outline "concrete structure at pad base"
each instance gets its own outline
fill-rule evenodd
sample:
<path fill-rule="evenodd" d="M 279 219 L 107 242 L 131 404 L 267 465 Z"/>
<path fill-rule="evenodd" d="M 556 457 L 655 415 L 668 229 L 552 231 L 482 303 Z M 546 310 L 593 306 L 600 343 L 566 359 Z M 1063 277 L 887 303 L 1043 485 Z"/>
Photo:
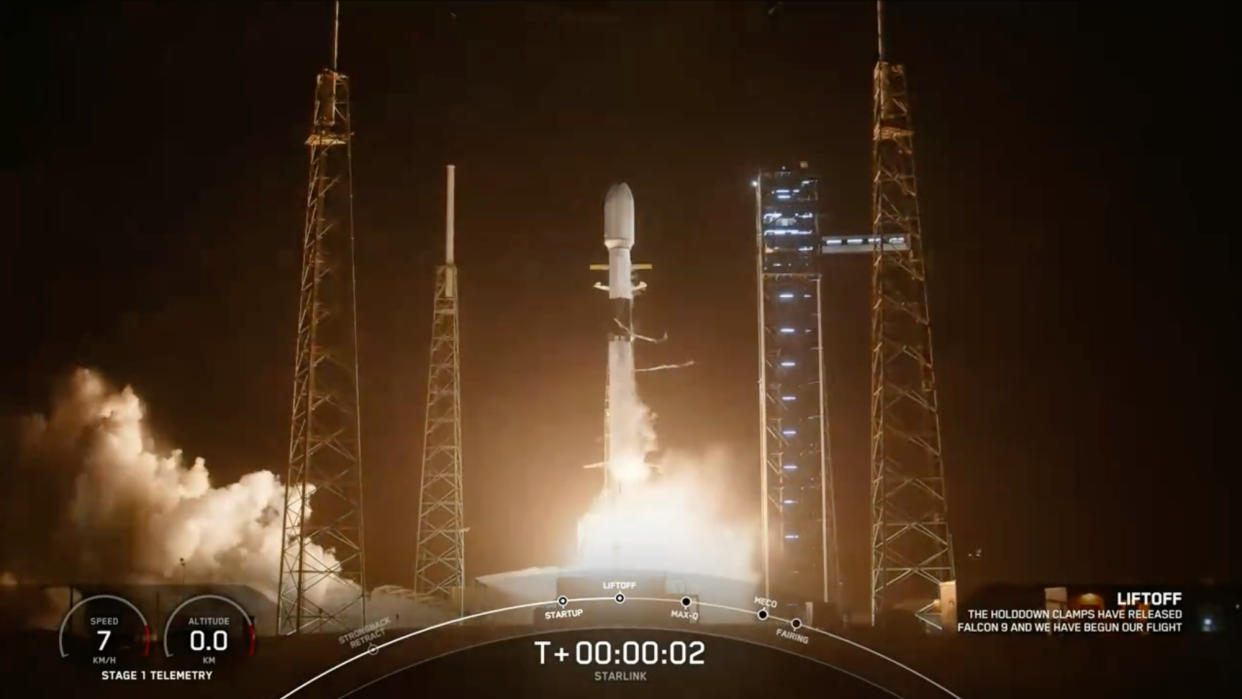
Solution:
<path fill-rule="evenodd" d="M 418 593 L 408 588 L 392 585 L 377 586 L 370 592 L 368 603 L 368 621 L 372 622 L 386 619 L 386 626 L 392 628 L 420 628 L 454 619 L 459 616 L 462 602 L 457 593 L 450 597 Z"/>
<path fill-rule="evenodd" d="M 555 600 L 560 595 L 575 599 L 587 597 L 611 597 L 620 591 L 628 598 L 667 598 L 673 603 L 688 595 L 696 602 L 693 606 L 699 615 L 697 624 L 736 624 L 748 622 L 739 613 L 725 609 L 701 606 L 697 602 L 725 605 L 742 609 L 758 609 L 754 598 L 761 594 L 759 582 L 752 580 L 735 580 L 697 574 L 666 571 L 535 567 L 476 577 L 467 598 L 467 613 L 521 604 Z M 673 606 L 640 601 L 633 604 L 605 605 L 601 602 L 589 603 L 596 616 L 605 616 L 610 624 L 617 621 L 618 612 L 635 622 L 646 619 L 665 619 Z M 535 607 L 489 616 L 489 624 L 528 625 L 541 618 L 544 607 Z M 634 583 L 633 587 L 621 589 L 611 583 Z M 560 608 L 553 601 L 548 608 Z"/>

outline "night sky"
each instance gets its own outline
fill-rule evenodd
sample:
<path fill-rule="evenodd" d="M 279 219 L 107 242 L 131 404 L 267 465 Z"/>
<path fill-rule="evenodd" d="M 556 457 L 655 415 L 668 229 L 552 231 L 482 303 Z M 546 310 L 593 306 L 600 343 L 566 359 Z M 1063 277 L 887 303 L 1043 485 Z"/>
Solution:
<path fill-rule="evenodd" d="M 670 334 L 665 345 L 640 345 L 640 365 L 695 360 L 694 367 L 641 378 L 663 444 L 695 451 L 722 444 L 735 454 L 734 492 L 748 519 L 757 483 L 752 173 L 762 166 L 806 159 L 820 172 L 831 233 L 868 230 L 873 5 L 631 4 L 345 4 L 342 9 L 341 70 L 352 77 L 359 321 L 369 584 L 410 584 L 433 270 L 442 252 L 443 164 L 458 165 L 458 261 L 461 278 L 468 575 L 562 562 L 600 476 L 579 466 L 601 458 L 605 302 L 587 265 L 602 261 L 602 200 L 611 181 L 627 180 L 638 202 L 636 261 L 655 264 L 635 313 L 645 335 Z M 1236 575 L 1229 477 L 1238 463 L 1227 420 L 1236 386 L 1235 196 L 1215 181 L 1237 182 L 1223 24 L 1178 7 L 908 3 L 889 8 L 889 57 L 909 66 L 950 505 L 961 580 L 1104 582 L 1222 580 Z M 330 10 L 325 2 L 253 6 L 141 5 L 3 9 L 7 126 L 0 185 L 5 222 L 2 411 L 9 417 L 46 409 L 52 383 L 75 365 L 92 366 L 144 397 L 159 444 L 205 457 L 217 485 L 262 467 L 284 474 L 313 76 L 328 61 Z M 829 404 L 847 587 L 855 605 L 865 600 L 869 269 L 865 257 L 824 261 Z M 6 442 L 4 490 L 14 457 Z"/>

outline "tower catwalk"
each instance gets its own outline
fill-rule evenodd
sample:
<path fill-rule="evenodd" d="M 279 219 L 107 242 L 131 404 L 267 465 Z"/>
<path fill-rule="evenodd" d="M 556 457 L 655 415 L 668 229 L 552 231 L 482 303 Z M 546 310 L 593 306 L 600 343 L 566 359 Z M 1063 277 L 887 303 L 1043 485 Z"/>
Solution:
<path fill-rule="evenodd" d="M 454 262 L 454 223 L 455 167 L 447 165 L 446 223 L 446 263 L 437 267 L 427 388 L 422 468 L 416 541 L 415 592 L 448 597 L 458 596 L 459 611 L 464 611 L 464 562 L 465 534 L 462 491 L 461 408 L 457 272 Z"/>
<path fill-rule="evenodd" d="M 913 611 L 924 623 L 940 628 L 937 606 L 941 583 L 956 580 L 948 520 L 931 337 L 916 182 L 912 127 L 904 67 L 886 60 L 882 28 L 882 3 L 877 3 L 879 54 L 874 70 L 872 219 L 871 442 L 871 611 L 873 625 L 881 613 L 895 609 Z"/>
<path fill-rule="evenodd" d="M 785 167 L 759 174 L 755 182 L 758 294 L 759 398 L 761 429 L 761 519 L 764 592 L 786 603 L 840 603 L 841 599 L 833 478 L 824 387 L 823 336 L 820 309 L 821 278 L 818 256 L 821 251 L 818 179 L 802 162 L 798 168 Z M 804 618 L 805 612 L 790 612 Z"/>
<path fill-rule="evenodd" d="M 348 78 L 336 70 L 339 5 L 334 9 L 332 64 L 317 75 L 311 131 L 305 143 L 309 148 L 309 178 L 304 229 L 289 452 L 278 588 L 277 634 L 353 628 L 365 621 L 365 583 L 354 258 L 354 239 L 350 150 L 351 132 Z"/>

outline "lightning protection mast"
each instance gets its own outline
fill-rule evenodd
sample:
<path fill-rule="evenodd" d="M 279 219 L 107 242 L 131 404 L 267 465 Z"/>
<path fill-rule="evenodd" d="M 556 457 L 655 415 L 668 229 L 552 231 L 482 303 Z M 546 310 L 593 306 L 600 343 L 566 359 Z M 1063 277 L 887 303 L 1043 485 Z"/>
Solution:
<path fill-rule="evenodd" d="M 929 628 L 941 629 L 941 598 L 956 579 L 949 527 L 925 271 L 916 182 L 912 124 L 904 65 L 888 62 L 884 46 L 882 2 L 877 2 L 878 58 L 873 74 L 872 241 L 870 454 L 871 472 L 871 623 L 890 610 L 913 612 Z"/>
<path fill-rule="evenodd" d="M 337 70 L 339 3 L 334 8 L 331 68 L 324 68 L 316 78 L 311 130 L 306 142 L 309 149 L 309 178 L 304 227 L 288 466 L 283 518 L 282 548 L 278 584 L 277 632 L 282 635 L 329 630 L 348 630 L 366 622 L 365 570 L 354 257 L 354 230 L 351 175 L 351 128 L 348 78 Z"/>
<path fill-rule="evenodd" d="M 464 613 L 464 564 L 465 534 L 463 498 L 459 316 L 457 270 L 454 260 L 455 166 L 447 165 L 445 263 L 437 266 L 427 387 L 419 509 L 416 539 L 415 593 L 451 600 L 456 596 L 459 613 Z"/>

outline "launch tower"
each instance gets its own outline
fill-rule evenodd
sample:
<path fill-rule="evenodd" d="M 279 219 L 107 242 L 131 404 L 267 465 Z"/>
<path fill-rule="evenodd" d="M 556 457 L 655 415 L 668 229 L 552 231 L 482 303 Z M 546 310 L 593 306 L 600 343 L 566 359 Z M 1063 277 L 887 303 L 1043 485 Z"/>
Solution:
<path fill-rule="evenodd" d="M 821 243 L 818 179 L 803 162 L 797 167 L 786 167 L 760 173 L 755 183 L 758 293 L 759 393 L 761 428 L 761 516 L 764 595 L 778 595 L 782 602 L 840 602 L 840 581 L 832 470 L 824 389 L 819 261 Z"/>
<path fill-rule="evenodd" d="M 349 79 L 337 70 L 338 4 L 334 10 L 331 66 L 317 75 L 310 133 L 306 141 L 309 151 L 309 178 L 304 227 L 288 465 L 283 518 L 282 546 L 278 585 L 277 633 L 282 635 L 323 630 L 348 630 L 365 621 L 365 583 L 354 256 Z"/>
<path fill-rule="evenodd" d="M 931 334 L 915 172 L 912 125 L 904 66 L 886 60 L 882 28 L 882 3 L 877 3 L 878 58 L 873 75 L 872 244 L 871 419 L 871 611 L 873 624 L 882 613 L 895 609 L 914 612 L 928 626 L 940 628 L 938 605 L 942 584 L 956 579 L 947 512 Z"/>

